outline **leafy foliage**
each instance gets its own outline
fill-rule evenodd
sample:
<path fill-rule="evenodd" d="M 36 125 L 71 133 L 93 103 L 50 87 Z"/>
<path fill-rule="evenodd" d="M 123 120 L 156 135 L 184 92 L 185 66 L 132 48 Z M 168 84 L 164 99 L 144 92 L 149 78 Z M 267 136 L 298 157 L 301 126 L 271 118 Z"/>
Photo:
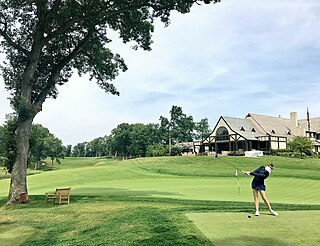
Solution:
<path fill-rule="evenodd" d="M 64 153 L 62 143 L 62 141 L 50 133 L 48 129 L 39 124 L 36 124 L 32 126 L 31 132 L 29 154 L 29 167 L 33 164 L 36 170 L 39 167 L 40 161 L 48 157 L 58 160 L 64 157 Z M 4 163 L 9 173 L 11 173 L 13 165 L 15 161 L 15 153 L 16 135 L 15 133 L 17 124 L 15 115 L 9 115 L 7 120 L 5 124 L 0 127 L 0 156 L 6 157 Z"/>
<path fill-rule="evenodd" d="M 194 128 L 193 116 L 188 116 L 182 112 L 182 108 L 178 106 L 172 106 L 172 108 L 170 111 L 170 117 L 168 120 L 166 117 L 160 116 L 160 120 L 161 124 L 160 127 L 163 134 L 167 136 L 167 140 L 168 142 L 172 140 L 173 140 L 173 143 L 179 142 L 183 142 L 192 141 L 192 137 Z"/>
<path fill-rule="evenodd" d="M 146 152 L 146 156 L 151 157 L 155 157 L 164 156 L 166 152 L 166 151 L 165 147 L 161 144 L 156 144 L 152 145 L 149 145 L 147 148 Z"/>
<path fill-rule="evenodd" d="M 196 130 L 194 137 L 196 140 L 200 140 L 202 141 L 209 136 L 209 135 L 211 131 L 207 118 L 203 118 L 205 119 L 201 119 L 200 122 L 196 122 L 195 125 L 195 132 Z"/>
<path fill-rule="evenodd" d="M 120 124 L 111 131 L 111 135 L 95 139 L 89 142 L 79 143 L 73 147 L 72 154 L 74 156 L 93 157 L 109 155 L 113 155 L 125 157 L 163 156 L 167 154 L 172 155 L 181 155 L 181 148 L 174 146 L 169 147 L 169 137 L 173 139 L 172 143 L 187 141 L 193 141 L 193 136 L 195 135 L 204 137 L 209 132 L 210 132 L 207 118 L 203 119 L 199 122 L 194 122 L 192 116 L 187 116 L 182 112 L 182 108 L 177 106 L 172 106 L 170 122 L 167 118 L 160 116 L 160 124 L 156 124 L 152 123 L 148 124 L 143 124 L 139 123 L 133 124 L 124 123 Z"/>
<path fill-rule="evenodd" d="M 15 131 L 17 126 L 17 122 L 16 115 L 12 114 L 13 115 L 8 115 L 5 123 L 0 129 L 0 156 L 4 156 L 4 165 L 8 172 L 11 173 L 15 161 L 16 155 L 16 138 Z"/>
<path fill-rule="evenodd" d="M 32 89 L 32 102 L 34 106 L 41 106 L 46 97 L 56 97 L 58 92 L 57 86 L 66 83 L 71 76 L 75 67 L 80 75 L 87 73 L 95 80 L 102 89 L 113 94 L 120 95 L 114 85 L 107 82 L 115 79 L 119 72 L 128 69 L 119 54 L 115 54 L 106 46 L 111 42 L 112 32 L 117 32 L 124 43 L 135 41 L 135 48 L 141 48 L 145 50 L 151 50 L 152 34 L 154 30 L 153 21 L 158 18 L 167 25 L 170 23 L 170 14 L 173 10 L 183 13 L 189 12 L 192 5 L 202 1 L 186 0 L 170 0 L 166 1 L 158 0 L 136 0 L 124 1 L 116 0 L 110 1 L 102 0 L 80 1 L 42 0 L 14 1 L 6 0 L 0 2 L 0 36 L 4 37 L 0 45 L 6 53 L 7 62 L 2 68 L 6 88 L 12 92 L 12 104 L 17 110 L 19 106 L 21 90 L 26 81 Z M 218 0 L 206 0 L 205 3 L 218 2 Z"/>
<path fill-rule="evenodd" d="M 13 204 L 19 201 L 19 193 L 22 191 L 27 193 L 26 173 L 30 132 L 34 117 L 42 110 L 42 105 L 48 97 L 56 98 L 58 93 L 58 86 L 65 84 L 76 70 L 79 75 L 90 74 L 90 80 L 95 80 L 102 89 L 115 95 L 120 95 L 116 88 L 110 81 L 114 80 L 120 71 L 125 71 L 127 68 L 124 61 L 119 54 L 114 54 L 107 46 L 111 41 L 112 33 L 117 32 L 124 43 L 133 41 L 136 48 L 150 50 L 152 42 L 151 35 L 154 30 L 153 22 L 157 18 L 167 25 L 171 22 L 169 18 L 172 11 L 187 13 L 194 4 L 201 2 L 207 3 L 218 2 L 218 0 L 167 0 L 132 0 L 128 1 L 116 0 L 92 0 L 88 1 L 78 0 L 2 0 L 0 4 L 0 35 L 2 39 L 0 45 L 6 55 L 6 61 L 1 68 L 6 88 L 11 94 L 11 104 L 17 114 L 17 136 L 15 153 L 16 159 L 12 172 L 8 203 Z"/>
<path fill-rule="evenodd" d="M 311 141 L 309 138 L 301 136 L 296 136 L 292 141 L 288 143 L 289 149 L 295 151 L 296 151 L 300 153 L 300 157 L 302 158 L 304 154 L 309 156 L 312 154 L 312 150 L 313 146 Z"/>

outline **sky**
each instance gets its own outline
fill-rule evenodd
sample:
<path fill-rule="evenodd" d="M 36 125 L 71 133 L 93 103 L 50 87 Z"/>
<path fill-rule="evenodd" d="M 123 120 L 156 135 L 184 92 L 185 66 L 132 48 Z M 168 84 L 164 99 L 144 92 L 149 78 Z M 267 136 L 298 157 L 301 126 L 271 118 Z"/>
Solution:
<path fill-rule="evenodd" d="M 169 117 L 169 112 L 173 105 L 180 106 L 186 115 L 191 115 L 196 122 L 207 117 L 212 129 L 221 115 L 242 118 L 250 113 L 289 118 L 291 112 L 297 112 L 299 119 L 305 119 L 308 106 L 311 118 L 320 116 L 320 0 L 241 0 L 223 0 L 218 4 L 194 6 L 188 14 L 172 14 L 171 23 L 167 28 L 161 23 L 156 23 L 151 52 L 131 49 L 132 44 L 123 44 L 120 39 L 116 39 L 109 45 L 113 52 L 118 53 L 123 57 L 129 69 L 125 73 L 121 73 L 113 82 L 120 92 L 120 97 L 106 93 L 85 76 L 80 78 L 75 73 L 69 82 L 59 88 L 58 99 L 47 99 L 43 106 L 43 111 L 36 116 L 34 122 L 46 127 L 65 144 L 73 145 L 107 135 L 121 123 L 159 123 L 160 116 Z M 12 112 L 2 78 L 0 78 L 0 126 L 5 122 L 5 115 Z"/>

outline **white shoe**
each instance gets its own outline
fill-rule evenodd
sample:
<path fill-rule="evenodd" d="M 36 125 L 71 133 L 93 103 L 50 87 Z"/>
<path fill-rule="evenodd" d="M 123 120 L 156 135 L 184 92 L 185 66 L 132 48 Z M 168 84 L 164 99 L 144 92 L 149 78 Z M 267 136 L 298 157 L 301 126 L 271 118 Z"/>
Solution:
<path fill-rule="evenodd" d="M 259 211 L 256 211 L 255 214 L 255 216 L 259 216 L 260 215 Z"/>
<path fill-rule="evenodd" d="M 271 209 L 270 213 L 275 216 L 278 216 L 279 215 L 276 211 L 272 210 Z"/>

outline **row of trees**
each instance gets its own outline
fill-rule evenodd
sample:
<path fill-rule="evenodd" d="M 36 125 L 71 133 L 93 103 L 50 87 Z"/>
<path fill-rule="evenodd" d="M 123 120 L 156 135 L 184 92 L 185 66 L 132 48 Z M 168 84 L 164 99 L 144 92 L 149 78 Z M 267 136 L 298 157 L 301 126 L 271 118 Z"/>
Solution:
<path fill-rule="evenodd" d="M 54 168 L 54 159 L 58 162 L 61 158 L 73 156 L 80 157 L 114 156 L 123 157 L 135 157 L 173 155 L 180 154 L 181 150 L 174 146 L 177 143 L 198 140 L 203 140 L 210 134 L 210 129 L 207 117 L 198 122 L 194 122 L 192 116 L 188 116 L 182 112 L 182 108 L 177 106 L 172 106 L 169 119 L 161 115 L 159 124 L 152 123 L 148 124 L 137 123 L 135 124 L 122 123 L 112 130 L 110 135 L 97 138 L 88 142 L 79 143 L 74 146 L 69 145 L 63 146 L 62 141 L 56 137 L 46 128 L 39 124 L 34 124 L 31 129 L 30 144 L 28 159 L 28 166 L 38 170 L 43 159 L 51 158 L 51 167 Z M 16 121 L 12 116 L 3 126 L 0 126 L 0 156 L 3 157 L 4 163 L 8 171 L 11 172 L 14 161 L 15 134 L 14 132 Z M 274 151 L 281 154 L 296 152 L 302 157 L 302 155 L 310 155 L 312 152 L 312 143 L 307 137 L 297 137 L 287 144 L 289 149 Z"/>
<path fill-rule="evenodd" d="M 152 123 L 148 124 L 137 123 L 135 124 L 122 123 L 112 130 L 109 136 L 100 137 L 88 142 L 79 143 L 74 146 L 68 145 L 64 147 L 61 140 L 56 137 L 46 128 L 39 124 L 32 124 L 29 144 L 28 167 L 39 168 L 42 160 L 50 157 L 52 169 L 55 159 L 59 164 L 59 159 L 70 156 L 85 157 L 110 156 L 134 157 L 173 155 L 180 154 L 180 150 L 172 146 L 179 142 L 187 142 L 195 140 L 202 140 L 210 133 L 210 129 L 207 118 L 203 119 L 199 122 L 194 122 L 192 116 L 187 116 L 179 106 L 172 106 L 169 119 L 161 115 L 159 124 Z M 15 132 L 16 126 L 16 117 L 10 116 L 7 120 L 6 124 L 0 127 L 0 156 L 5 157 L 4 163 L 8 171 L 11 173 L 15 158 L 15 148 L 16 136 Z"/>
<path fill-rule="evenodd" d="M 181 153 L 177 148 L 173 147 L 176 143 L 183 142 L 189 142 L 195 140 L 203 140 L 210 132 L 210 127 L 207 118 L 201 119 L 201 122 L 194 122 L 192 116 L 188 116 L 183 112 L 181 107 L 177 106 L 172 106 L 169 119 L 163 116 L 160 116 L 160 123 L 156 124 L 152 123 L 148 124 L 144 124 L 138 123 L 134 124 L 122 123 L 112 130 L 109 136 L 100 137 L 88 142 L 79 143 L 72 148 L 72 156 L 81 156 L 81 157 L 114 155 L 127 157 L 138 156 L 152 156 L 173 155 Z"/>

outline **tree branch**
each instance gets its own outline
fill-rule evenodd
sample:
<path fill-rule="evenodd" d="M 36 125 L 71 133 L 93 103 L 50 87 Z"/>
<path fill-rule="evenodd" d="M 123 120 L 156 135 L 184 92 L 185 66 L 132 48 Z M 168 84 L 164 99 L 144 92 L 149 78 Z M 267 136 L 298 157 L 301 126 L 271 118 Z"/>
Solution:
<path fill-rule="evenodd" d="M 126 4 L 122 5 L 124 7 L 117 10 L 111 11 L 113 10 L 102 11 L 97 14 L 96 14 L 85 16 L 80 15 L 75 17 L 76 18 L 71 18 L 65 22 L 65 24 L 53 32 L 49 34 L 46 38 L 46 41 L 48 41 L 59 35 L 64 33 L 71 27 L 75 24 L 84 21 L 92 20 L 97 19 L 100 23 L 107 20 L 107 19 L 120 13 L 122 13 L 130 10 L 131 9 L 137 9 L 146 6 L 146 4 L 142 3 L 139 4 L 130 5 Z M 107 9 L 109 9 L 113 6 L 109 6 L 109 8 Z M 90 6 L 86 7 L 89 8 Z M 104 18 L 101 17 L 106 17 Z"/>
<path fill-rule="evenodd" d="M 2 31 L 0 28 L 0 35 L 6 40 L 9 45 L 21 52 L 27 56 L 29 56 L 30 52 L 17 44 L 18 43 L 15 43 L 7 33 L 7 24 L 6 20 L 3 21 L 5 22 L 1 21 L 1 23 L 4 25 L 4 29 Z M 5 17 L 3 18 L 5 19 Z"/>
<path fill-rule="evenodd" d="M 87 45 L 91 37 L 92 37 L 93 29 L 89 30 L 87 34 L 81 42 L 79 42 L 78 46 L 67 56 L 58 64 L 53 68 L 50 77 L 48 78 L 47 85 L 41 92 L 33 104 L 35 109 L 40 108 L 41 108 L 41 106 L 45 100 L 49 93 L 49 92 L 53 90 L 56 84 L 58 78 L 62 69 L 73 59 L 78 55 L 85 45 Z"/>
<path fill-rule="evenodd" d="M 59 9 L 60 3 L 63 1 L 61 0 L 58 0 L 54 1 L 54 2 L 51 9 L 47 12 L 47 16 L 50 20 L 51 16 L 55 15 L 58 9 Z"/>

